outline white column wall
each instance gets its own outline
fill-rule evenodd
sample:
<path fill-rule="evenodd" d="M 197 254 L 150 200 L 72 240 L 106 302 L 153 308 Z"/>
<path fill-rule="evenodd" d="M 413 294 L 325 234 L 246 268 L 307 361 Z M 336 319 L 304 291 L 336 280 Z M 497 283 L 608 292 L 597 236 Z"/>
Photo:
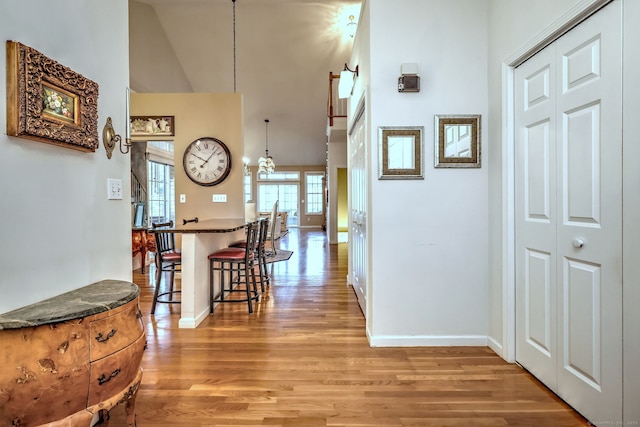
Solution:
<path fill-rule="evenodd" d="M 482 121 L 487 120 L 487 1 L 467 0 L 435 0 L 431 1 L 409 0 L 390 2 L 371 0 L 368 5 L 370 16 L 370 69 L 359 68 L 370 76 L 369 132 L 370 138 L 370 205 L 369 220 L 370 259 L 369 294 L 371 307 L 368 331 L 372 345 L 485 345 L 488 331 L 488 169 L 491 162 L 491 152 L 485 149 L 487 143 L 484 123 L 482 127 L 482 167 L 478 169 L 434 169 L 434 114 L 482 114 Z M 424 126 L 424 180 L 378 180 L 378 126 Z M 422 91 L 418 93 L 398 93 L 397 83 L 402 63 L 418 63 Z"/>

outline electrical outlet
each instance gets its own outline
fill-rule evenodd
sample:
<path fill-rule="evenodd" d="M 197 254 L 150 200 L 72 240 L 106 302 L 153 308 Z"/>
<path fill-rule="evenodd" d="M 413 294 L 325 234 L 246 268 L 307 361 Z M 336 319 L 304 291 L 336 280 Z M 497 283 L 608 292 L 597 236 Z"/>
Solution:
<path fill-rule="evenodd" d="M 213 194 L 212 199 L 213 202 L 227 202 L 227 195 L 225 194 Z"/>
<path fill-rule="evenodd" d="M 107 181 L 108 200 L 123 200 L 122 180 L 120 179 L 108 178 Z"/>

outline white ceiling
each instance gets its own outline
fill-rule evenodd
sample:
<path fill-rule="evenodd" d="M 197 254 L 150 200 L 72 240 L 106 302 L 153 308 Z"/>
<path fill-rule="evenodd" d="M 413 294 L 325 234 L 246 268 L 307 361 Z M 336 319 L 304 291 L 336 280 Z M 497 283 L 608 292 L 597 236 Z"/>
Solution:
<path fill-rule="evenodd" d="M 235 46 L 236 68 L 236 91 L 244 95 L 245 127 L 245 154 L 254 166 L 265 149 L 265 119 L 269 119 L 268 136 L 269 151 L 277 165 L 316 165 L 325 164 L 328 84 L 330 71 L 338 74 L 350 57 L 353 39 L 345 33 L 350 14 L 358 20 L 361 1 L 354 0 L 236 0 L 236 39 Z M 233 0 L 137 0 L 152 6 L 194 92 L 234 92 Z"/>

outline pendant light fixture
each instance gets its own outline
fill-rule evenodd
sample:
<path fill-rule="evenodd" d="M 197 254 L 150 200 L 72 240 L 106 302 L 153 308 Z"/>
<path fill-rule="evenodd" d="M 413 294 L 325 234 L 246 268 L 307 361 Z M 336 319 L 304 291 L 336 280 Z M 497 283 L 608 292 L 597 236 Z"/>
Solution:
<path fill-rule="evenodd" d="M 236 93 L 236 84 L 237 80 L 236 65 L 236 0 L 232 0 L 233 6 L 233 23 L 232 27 L 233 35 L 233 92 Z"/>
<path fill-rule="evenodd" d="M 265 157 L 260 157 L 258 161 L 258 172 L 264 172 L 268 174 L 275 172 L 275 164 L 272 157 L 269 155 L 268 146 L 268 129 L 269 119 L 265 119 Z"/>

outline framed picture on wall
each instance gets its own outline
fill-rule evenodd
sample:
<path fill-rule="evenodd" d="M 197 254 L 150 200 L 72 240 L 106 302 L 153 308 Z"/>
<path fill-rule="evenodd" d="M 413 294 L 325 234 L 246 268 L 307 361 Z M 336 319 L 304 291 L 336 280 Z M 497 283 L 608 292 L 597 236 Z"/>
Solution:
<path fill-rule="evenodd" d="M 133 212 L 132 217 L 133 221 L 132 228 L 146 228 L 146 209 L 145 202 L 138 202 L 133 204 Z"/>
<path fill-rule="evenodd" d="M 131 136 L 134 137 L 163 136 L 175 136 L 175 116 L 130 116 L 130 122 Z"/>
<path fill-rule="evenodd" d="M 95 151 L 99 146 L 97 118 L 98 84 L 90 80 L 30 47 L 15 41 L 7 41 L 7 135 L 29 139 L 83 151 Z"/>

